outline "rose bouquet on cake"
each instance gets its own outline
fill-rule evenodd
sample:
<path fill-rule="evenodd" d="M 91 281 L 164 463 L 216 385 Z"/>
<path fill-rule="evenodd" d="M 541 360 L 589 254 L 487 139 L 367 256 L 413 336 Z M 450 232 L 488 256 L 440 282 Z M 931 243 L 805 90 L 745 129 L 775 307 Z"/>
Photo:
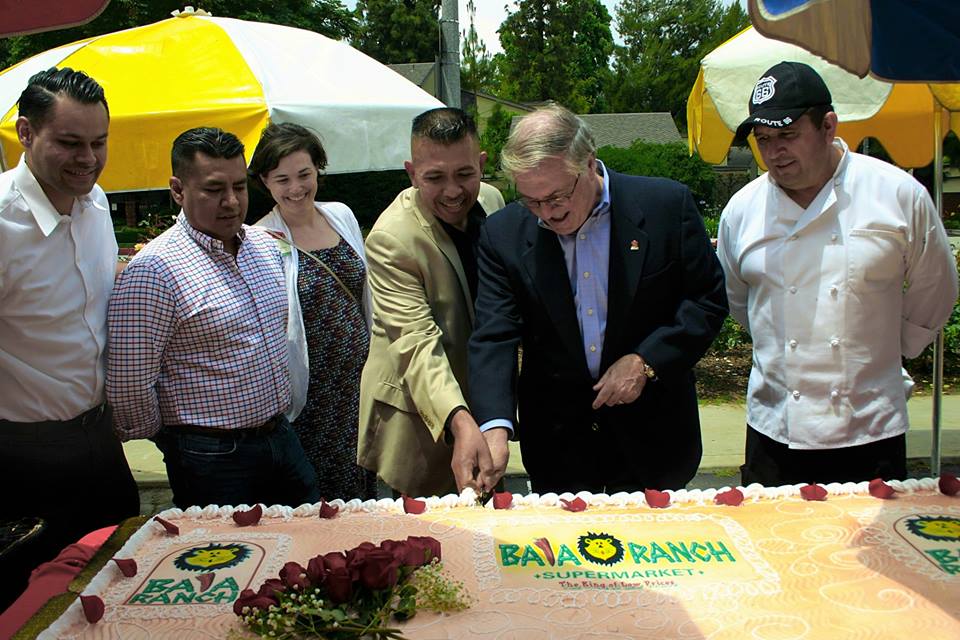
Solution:
<path fill-rule="evenodd" d="M 463 610 L 470 605 L 462 584 L 450 579 L 442 573 L 440 542 L 431 537 L 410 536 L 404 541 L 386 540 L 377 545 L 367 541 L 346 552 L 331 552 L 311 558 L 305 567 L 295 562 L 286 562 L 278 577 L 265 581 L 257 591 L 245 589 L 234 603 L 234 611 L 250 629 L 262 637 L 289 638 L 321 637 L 336 640 L 367 638 L 382 640 L 403 638 L 400 630 L 390 626 L 393 620 L 407 620 L 419 610 L 446 612 Z"/>

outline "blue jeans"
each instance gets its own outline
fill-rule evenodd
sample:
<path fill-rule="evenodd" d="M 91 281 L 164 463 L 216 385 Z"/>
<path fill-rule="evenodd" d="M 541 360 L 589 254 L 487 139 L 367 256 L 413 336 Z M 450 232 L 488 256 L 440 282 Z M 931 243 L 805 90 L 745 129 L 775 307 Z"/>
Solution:
<path fill-rule="evenodd" d="M 299 440 L 286 419 L 281 416 L 277 426 L 270 434 L 249 431 L 225 432 L 222 436 L 180 432 L 175 428 L 163 428 L 153 440 L 163 453 L 175 505 L 182 509 L 195 505 L 233 505 L 262 503 L 268 506 L 275 504 L 298 506 L 304 503 L 316 503 L 320 498 L 316 473 L 307 459 Z"/>

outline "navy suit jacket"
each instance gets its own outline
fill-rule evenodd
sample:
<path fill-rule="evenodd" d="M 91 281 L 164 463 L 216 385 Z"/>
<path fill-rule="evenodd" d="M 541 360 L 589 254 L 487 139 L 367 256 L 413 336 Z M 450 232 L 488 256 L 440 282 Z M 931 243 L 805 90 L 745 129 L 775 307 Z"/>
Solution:
<path fill-rule="evenodd" d="M 537 218 L 517 201 L 488 218 L 482 230 L 478 252 L 479 282 L 475 328 L 470 341 L 469 357 L 471 408 L 479 424 L 498 417 L 514 420 L 524 463 L 535 491 L 589 490 L 604 491 L 681 488 L 696 474 L 702 451 L 693 369 L 719 331 L 728 310 L 722 271 L 688 187 L 667 179 L 629 176 L 609 171 L 611 212 L 607 318 L 600 373 L 629 352 L 639 354 L 655 369 L 657 380 L 648 381 L 640 397 L 631 404 L 592 410 L 594 380 L 588 371 L 572 292 L 562 250 L 554 232 L 538 225 Z M 518 346 L 522 355 L 518 373 Z"/>

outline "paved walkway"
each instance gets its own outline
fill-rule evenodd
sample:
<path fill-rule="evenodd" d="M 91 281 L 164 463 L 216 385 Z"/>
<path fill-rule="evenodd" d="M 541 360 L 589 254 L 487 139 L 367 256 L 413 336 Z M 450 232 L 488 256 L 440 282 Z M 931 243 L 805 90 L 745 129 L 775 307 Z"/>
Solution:
<path fill-rule="evenodd" d="M 743 449 L 745 425 L 745 407 L 734 403 L 713 405 L 702 405 L 700 409 L 704 451 L 701 468 L 704 473 L 726 476 L 734 474 L 743 461 Z M 140 440 L 125 443 L 124 447 L 127 458 L 137 482 L 142 485 L 153 486 L 166 485 L 166 474 L 161 454 L 149 440 Z M 912 427 L 907 436 L 908 458 L 930 459 L 932 439 L 931 415 L 932 409 L 932 398 L 928 395 L 914 397 L 908 404 Z M 947 458 L 960 458 L 960 395 L 943 396 L 941 443 L 942 457 Z M 508 469 L 509 475 L 523 475 L 524 471 L 518 446 L 512 442 L 511 459 Z"/>

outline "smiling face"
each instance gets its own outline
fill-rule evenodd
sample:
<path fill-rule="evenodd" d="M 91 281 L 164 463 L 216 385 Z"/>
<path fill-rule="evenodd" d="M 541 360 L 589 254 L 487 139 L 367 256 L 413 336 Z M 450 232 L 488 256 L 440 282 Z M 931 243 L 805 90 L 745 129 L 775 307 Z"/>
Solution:
<path fill-rule="evenodd" d="M 172 177 L 170 181 L 172 198 L 182 207 L 189 223 L 194 229 L 223 242 L 227 250 L 236 253 L 236 237 L 242 226 L 248 206 L 248 195 L 246 189 L 246 166 L 242 154 L 231 158 L 213 158 L 198 151 L 183 178 Z"/>
<path fill-rule="evenodd" d="M 832 144 L 836 134 L 837 115 L 828 111 L 821 126 L 816 128 L 809 115 L 802 116 L 792 125 L 780 129 L 758 125 L 753 128 L 759 150 L 772 178 L 792 199 L 805 208 L 831 177 L 835 171 L 841 152 Z"/>
<path fill-rule="evenodd" d="M 315 198 L 318 188 L 318 170 L 307 151 L 301 150 L 292 153 L 280 159 L 276 168 L 261 176 L 261 180 L 279 206 L 281 213 L 312 212 Z"/>
<path fill-rule="evenodd" d="M 534 169 L 516 174 L 514 178 L 517 189 L 528 208 L 552 230 L 559 235 L 569 235 L 575 233 L 584 223 L 599 201 L 601 188 L 595 157 L 590 156 L 586 165 L 578 176 L 562 157 L 552 156 L 543 160 Z"/>
<path fill-rule="evenodd" d="M 412 160 L 405 162 L 405 168 L 414 187 L 418 188 L 420 203 L 438 218 L 460 229 L 466 228 L 467 214 L 476 202 L 479 193 L 483 167 L 487 153 L 480 152 L 478 142 L 470 135 L 449 144 L 434 141 L 428 138 L 414 137 L 412 144 Z"/>
<path fill-rule="evenodd" d="M 70 214 L 75 197 L 89 194 L 103 170 L 107 156 L 107 140 L 109 120 L 106 108 L 100 102 L 89 104 L 61 95 L 56 100 L 47 118 L 38 126 L 21 116 L 16 123 L 18 136 L 25 150 L 25 157 L 28 166 L 52 204 L 61 214 Z"/>

